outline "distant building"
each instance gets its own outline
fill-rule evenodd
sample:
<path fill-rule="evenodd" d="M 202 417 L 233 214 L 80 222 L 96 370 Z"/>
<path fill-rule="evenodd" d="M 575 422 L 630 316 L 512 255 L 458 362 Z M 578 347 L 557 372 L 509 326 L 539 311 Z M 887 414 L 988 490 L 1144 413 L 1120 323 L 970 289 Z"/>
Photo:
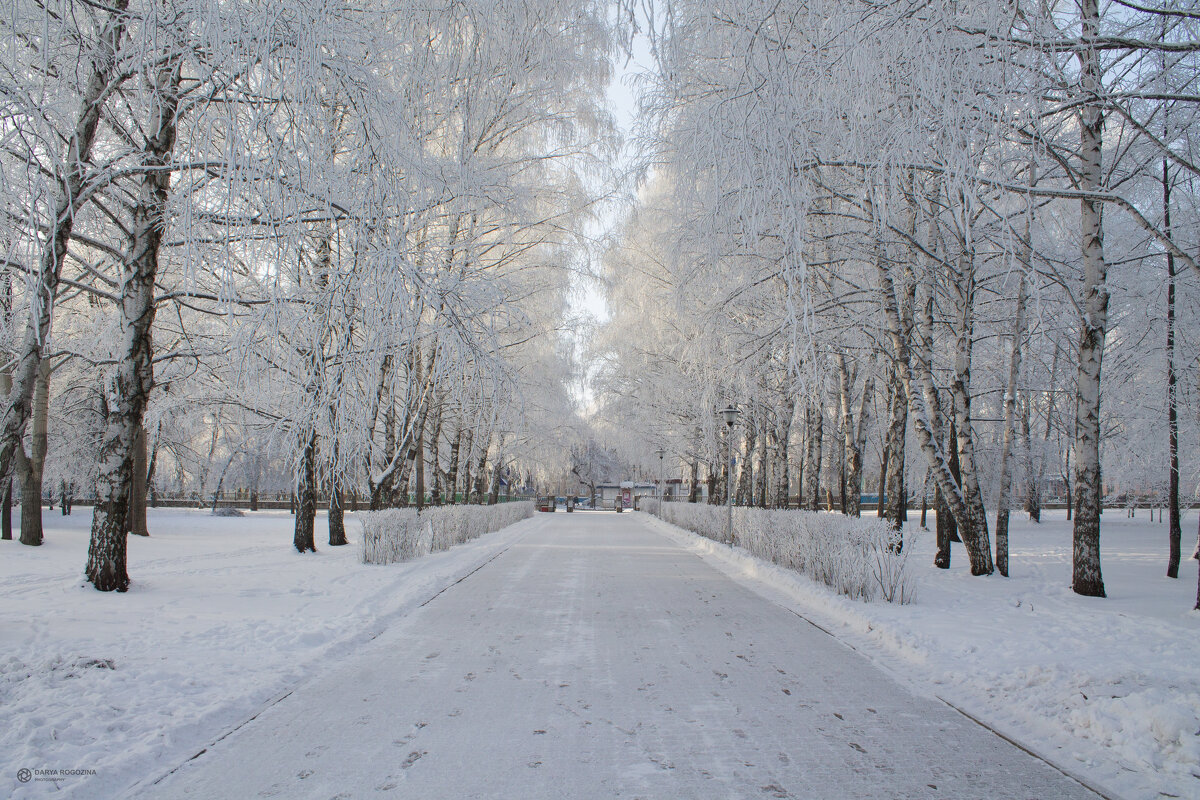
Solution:
<path fill-rule="evenodd" d="M 617 500 L 623 496 L 626 508 L 635 508 L 638 500 L 643 497 L 657 497 L 657 487 L 655 483 L 625 481 L 618 484 L 597 484 L 596 488 L 597 496 L 597 507 L 610 510 L 615 509 Z"/>
<path fill-rule="evenodd" d="M 611 509 L 615 508 L 615 502 L 620 493 L 620 484 L 596 484 L 596 507 L 602 509 Z"/>

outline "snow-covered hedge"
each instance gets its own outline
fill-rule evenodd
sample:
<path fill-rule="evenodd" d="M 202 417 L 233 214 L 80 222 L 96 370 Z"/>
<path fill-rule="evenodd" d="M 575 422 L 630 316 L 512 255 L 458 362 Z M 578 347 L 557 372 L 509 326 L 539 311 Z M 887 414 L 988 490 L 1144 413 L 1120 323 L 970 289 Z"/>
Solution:
<path fill-rule="evenodd" d="M 493 505 L 456 505 L 429 507 L 419 513 L 414 509 L 392 509 L 357 514 L 364 527 L 362 559 L 364 563 L 383 564 L 409 560 L 443 550 L 505 527 L 535 514 L 533 502 L 512 502 Z"/>
<path fill-rule="evenodd" d="M 758 557 L 804 574 L 851 598 L 869 600 L 879 597 L 889 602 L 907 603 L 913 599 L 914 576 L 907 566 L 908 547 L 896 553 L 898 535 L 885 520 L 873 517 L 858 519 L 837 514 L 794 510 L 770 510 L 736 507 L 733 511 L 733 543 Z M 723 506 L 671 502 L 660 504 L 653 500 L 643 500 L 641 508 L 667 522 L 718 542 L 726 543 L 728 510 Z"/>

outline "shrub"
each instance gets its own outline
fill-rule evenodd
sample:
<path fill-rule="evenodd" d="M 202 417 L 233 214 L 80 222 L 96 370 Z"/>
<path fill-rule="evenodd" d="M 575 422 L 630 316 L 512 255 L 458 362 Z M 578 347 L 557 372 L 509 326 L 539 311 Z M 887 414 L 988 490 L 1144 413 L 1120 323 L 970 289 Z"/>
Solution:
<path fill-rule="evenodd" d="M 515 502 L 492 505 L 458 505 L 429 507 L 419 513 L 411 508 L 367 512 L 358 514 L 364 528 L 362 557 L 363 563 L 384 564 L 409 560 L 443 550 L 505 527 L 534 514 L 532 502 Z"/>
<path fill-rule="evenodd" d="M 794 510 L 775 510 L 735 507 L 733 511 L 733 543 L 760 558 L 806 575 L 853 599 L 872 600 L 879 597 L 889 602 L 907 603 L 913 600 L 914 580 L 911 570 L 907 569 L 908 548 L 899 549 L 900 537 L 885 520 L 874 518 L 861 519 L 836 514 Z M 722 506 L 682 503 L 663 503 L 644 501 L 643 509 L 669 523 L 718 542 L 726 543 L 728 510 Z"/>

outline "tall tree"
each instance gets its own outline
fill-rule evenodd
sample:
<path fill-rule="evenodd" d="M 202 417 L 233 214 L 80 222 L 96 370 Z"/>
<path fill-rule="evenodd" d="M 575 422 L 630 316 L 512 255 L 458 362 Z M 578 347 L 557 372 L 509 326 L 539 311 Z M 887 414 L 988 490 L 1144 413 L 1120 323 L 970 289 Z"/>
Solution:
<path fill-rule="evenodd" d="M 100 591 L 126 591 L 129 585 L 126 563 L 126 525 L 134 478 L 136 441 L 143 428 L 143 417 L 153 382 L 152 329 L 156 308 L 154 292 L 161 247 L 167 225 L 166 211 L 171 179 L 170 165 L 176 139 L 182 76 L 182 52 L 169 50 L 158 62 L 147 68 L 148 115 L 139 167 L 138 192 L 132 215 L 131 240 L 120 291 L 120 326 L 124 348 L 113 371 L 108 389 L 109 400 L 99 459 L 100 463 L 86 573 L 89 581 Z"/>

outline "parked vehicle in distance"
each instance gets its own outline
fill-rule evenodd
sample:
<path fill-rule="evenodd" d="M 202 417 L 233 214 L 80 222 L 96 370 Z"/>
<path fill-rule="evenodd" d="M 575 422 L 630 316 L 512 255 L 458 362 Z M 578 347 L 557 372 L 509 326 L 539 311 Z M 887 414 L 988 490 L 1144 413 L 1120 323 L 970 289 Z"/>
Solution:
<path fill-rule="evenodd" d="M 555 512 L 555 498 L 548 496 L 536 497 L 535 506 L 537 512 Z"/>

